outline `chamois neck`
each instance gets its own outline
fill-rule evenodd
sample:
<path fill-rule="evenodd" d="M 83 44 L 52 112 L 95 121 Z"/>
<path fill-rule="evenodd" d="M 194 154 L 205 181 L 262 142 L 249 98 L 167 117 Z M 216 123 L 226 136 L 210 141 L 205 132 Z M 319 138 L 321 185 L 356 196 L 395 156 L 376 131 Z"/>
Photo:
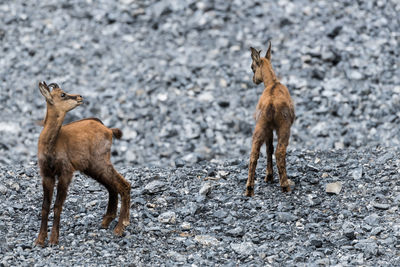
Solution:
<path fill-rule="evenodd" d="M 39 145 L 40 145 L 44 148 L 45 152 L 50 152 L 54 151 L 57 138 L 66 114 L 65 112 L 60 112 L 54 109 L 54 107 L 48 104 L 47 106 L 47 110 L 45 119 L 44 123 L 44 127 L 40 135 L 39 140 Z"/>
<path fill-rule="evenodd" d="M 265 61 L 263 61 L 262 68 L 261 70 L 264 84 L 265 89 L 266 88 L 271 85 L 272 85 L 279 81 L 278 80 L 272 68 L 272 66 L 269 62 Z"/>

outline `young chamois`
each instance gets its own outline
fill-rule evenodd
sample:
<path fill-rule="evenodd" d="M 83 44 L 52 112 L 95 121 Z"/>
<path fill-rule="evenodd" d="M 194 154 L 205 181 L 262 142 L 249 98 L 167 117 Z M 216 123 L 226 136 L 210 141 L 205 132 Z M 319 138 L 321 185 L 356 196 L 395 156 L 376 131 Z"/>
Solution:
<path fill-rule="evenodd" d="M 252 139 L 252 146 L 249 165 L 249 169 L 245 195 L 250 196 L 254 195 L 255 172 L 257 163 L 259 156 L 260 148 L 264 142 L 266 143 L 267 163 L 265 182 L 273 182 L 273 168 L 272 164 L 273 142 L 273 130 L 276 131 L 278 139 L 277 148 L 275 153 L 280 181 L 280 185 L 283 191 L 290 191 L 290 186 L 287 178 L 286 169 L 286 149 L 289 143 L 290 129 L 295 117 L 294 108 L 288 89 L 282 84 L 279 81 L 275 75 L 271 63 L 271 41 L 269 45 L 265 58 L 260 58 L 260 52 L 251 47 L 251 53 L 252 63 L 251 67 L 254 74 L 253 81 L 257 85 L 263 82 L 265 88 L 258 102 L 255 115 L 256 125 Z"/>
<path fill-rule="evenodd" d="M 107 210 L 103 218 L 102 227 L 107 228 L 112 220 L 116 217 L 118 202 L 118 194 L 121 194 L 121 207 L 119 220 L 114 230 L 115 235 L 122 235 L 125 227 L 129 224 L 130 204 L 130 184 L 114 168 L 110 160 L 110 150 L 113 136 L 119 140 L 122 135 L 121 130 L 116 128 L 108 128 L 99 120 L 95 118 L 84 119 L 61 126 L 67 112 L 82 104 L 83 100 L 82 96 L 66 94 L 55 82 L 47 86 L 45 82 L 39 82 L 40 93 L 45 97 L 47 104 L 47 111 L 44 123 L 44 127 L 40 135 L 38 143 L 38 162 L 42 179 L 43 191 L 42 220 L 39 235 L 35 242 L 38 245 L 43 246 L 47 236 L 48 218 L 56 178 L 58 179 L 56 200 L 54 206 L 54 221 L 51 233 L 50 244 L 58 244 L 59 234 L 60 215 L 74 171 L 78 170 L 96 180 L 101 184 L 105 186 L 109 193 L 109 198 Z"/>

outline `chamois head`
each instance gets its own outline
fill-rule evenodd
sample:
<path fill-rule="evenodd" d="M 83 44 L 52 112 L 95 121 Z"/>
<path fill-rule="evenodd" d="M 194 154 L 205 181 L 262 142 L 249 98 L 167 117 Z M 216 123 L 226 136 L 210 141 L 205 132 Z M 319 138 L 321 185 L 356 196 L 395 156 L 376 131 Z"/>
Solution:
<path fill-rule="evenodd" d="M 261 58 L 260 55 L 261 50 L 256 50 L 255 48 L 251 47 L 250 46 L 252 62 L 251 67 L 251 68 L 254 74 L 253 77 L 253 82 L 258 85 L 259 84 L 263 81 L 263 77 L 261 72 L 261 68 L 263 64 L 268 64 L 269 67 L 271 67 L 270 58 L 271 60 L 271 42 L 269 42 L 269 46 L 266 54 L 264 58 Z"/>
<path fill-rule="evenodd" d="M 48 85 L 44 82 L 39 82 L 39 89 L 41 93 L 45 98 L 48 104 L 49 105 L 55 107 L 59 111 L 63 112 L 67 112 L 82 104 L 83 103 L 83 99 L 81 95 L 74 95 L 65 93 L 56 83 L 52 83 Z M 52 89 L 50 92 L 50 87 Z"/>

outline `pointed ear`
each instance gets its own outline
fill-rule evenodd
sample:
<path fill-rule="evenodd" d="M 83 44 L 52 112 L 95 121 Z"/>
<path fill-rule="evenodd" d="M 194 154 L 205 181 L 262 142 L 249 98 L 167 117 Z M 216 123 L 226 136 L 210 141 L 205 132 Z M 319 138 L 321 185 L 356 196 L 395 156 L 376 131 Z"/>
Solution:
<path fill-rule="evenodd" d="M 271 41 L 269 41 L 269 45 L 265 58 L 267 58 L 269 61 L 271 58 Z"/>
<path fill-rule="evenodd" d="M 50 91 L 46 83 L 43 81 L 44 82 L 39 82 L 39 89 L 42 95 L 46 98 L 47 102 L 53 105 L 54 103 L 52 97 L 50 93 Z"/>
<path fill-rule="evenodd" d="M 251 52 L 251 56 L 252 60 L 253 60 L 257 63 L 261 62 L 260 61 L 260 54 L 261 50 L 259 51 L 258 52 L 255 48 L 251 47 L 250 48 Z"/>

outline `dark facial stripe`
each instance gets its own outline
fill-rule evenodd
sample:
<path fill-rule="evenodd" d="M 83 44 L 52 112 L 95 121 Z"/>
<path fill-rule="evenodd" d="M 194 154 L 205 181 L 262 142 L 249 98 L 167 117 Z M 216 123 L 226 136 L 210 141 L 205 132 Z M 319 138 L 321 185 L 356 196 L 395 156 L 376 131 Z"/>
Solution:
<path fill-rule="evenodd" d="M 77 97 L 79 96 L 74 96 L 66 94 L 65 93 L 65 98 L 64 96 L 63 100 L 69 100 L 70 99 L 77 100 Z"/>

